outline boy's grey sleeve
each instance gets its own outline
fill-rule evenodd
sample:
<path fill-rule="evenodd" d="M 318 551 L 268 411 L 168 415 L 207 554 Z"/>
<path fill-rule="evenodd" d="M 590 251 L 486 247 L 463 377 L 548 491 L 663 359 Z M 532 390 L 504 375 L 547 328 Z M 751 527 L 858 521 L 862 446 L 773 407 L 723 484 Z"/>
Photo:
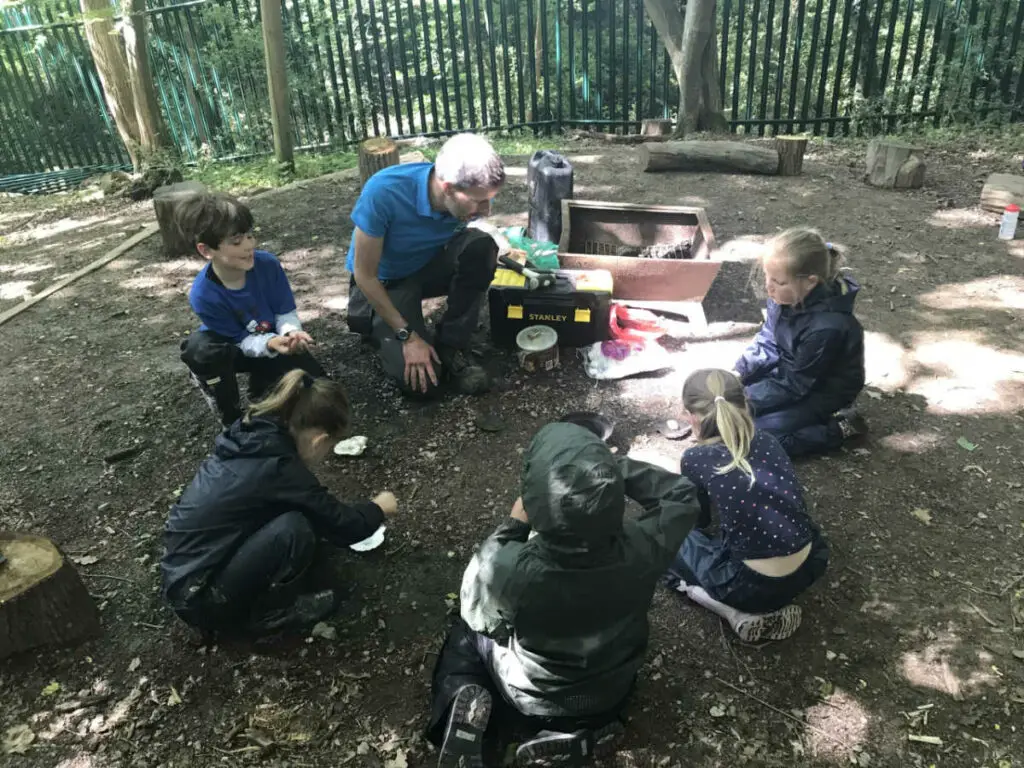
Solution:
<path fill-rule="evenodd" d="M 668 560 L 674 557 L 685 538 L 697 522 L 701 510 L 696 487 L 687 476 L 673 473 L 652 465 L 625 457 L 620 460 L 620 469 L 625 479 L 626 495 L 640 504 L 644 509 L 637 522 L 659 552 Z"/>
<path fill-rule="evenodd" d="M 511 584 L 518 555 L 529 534 L 530 526 L 517 520 L 509 520 L 501 525 L 482 545 L 472 558 L 464 574 L 460 592 L 461 616 L 473 630 L 491 636 L 514 621 L 515 608 L 511 603 Z"/>

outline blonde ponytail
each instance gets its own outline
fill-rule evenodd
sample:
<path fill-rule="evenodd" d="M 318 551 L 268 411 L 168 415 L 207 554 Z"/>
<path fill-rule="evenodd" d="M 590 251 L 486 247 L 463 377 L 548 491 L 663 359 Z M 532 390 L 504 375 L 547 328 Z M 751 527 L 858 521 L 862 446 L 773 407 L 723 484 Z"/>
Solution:
<path fill-rule="evenodd" d="M 742 384 L 733 374 L 719 369 L 701 369 L 691 374 L 683 384 L 683 407 L 700 418 L 700 439 L 719 438 L 731 455 L 731 461 L 726 465 L 717 469 L 718 474 L 725 474 L 737 468 L 750 476 L 750 483 L 754 483 L 754 471 L 748 459 L 751 444 L 755 429 L 747 404 Z"/>
<path fill-rule="evenodd" d="M 323 430 L 333 437 L 345 434 L 350 424 L 350 407 L 347 394 L 341 384 L 326 378 L 315 378 L 301 369 L 294 369 L 285 374 L 267 396 L 250 407 L 245 417 L 246 424 L 254 417 L 268 417 L 278 420 L 295 431 L 307 429 Z"/>

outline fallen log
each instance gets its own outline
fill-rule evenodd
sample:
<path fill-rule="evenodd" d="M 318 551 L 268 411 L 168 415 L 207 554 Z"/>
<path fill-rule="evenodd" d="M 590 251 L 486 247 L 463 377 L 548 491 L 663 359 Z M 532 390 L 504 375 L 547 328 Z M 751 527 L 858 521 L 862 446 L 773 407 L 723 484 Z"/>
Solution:
<path fill-rule="evenodd" d="M 738 173 L 773 175 L 779 170 L 779 156 L 776 150 L 741 142 L 717 141 L 669 141 L 671 142 L 644 144 L 638 149 L 643 172 L 670 171 Z"/>

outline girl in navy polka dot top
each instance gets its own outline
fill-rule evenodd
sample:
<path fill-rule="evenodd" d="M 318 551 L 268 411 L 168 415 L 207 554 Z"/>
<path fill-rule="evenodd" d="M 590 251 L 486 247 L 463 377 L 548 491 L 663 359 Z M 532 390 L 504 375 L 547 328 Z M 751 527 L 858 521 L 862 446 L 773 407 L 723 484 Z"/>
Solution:
<path fill-rule="evenodd" d="M 669 573 L 669 582 L 689 598 L 726 619 L 741 638 L 750 641 L 787 638 L 799 626 L 801 613 L 792 601 L 823 574 L 828 564 L 828 545 L 808 515 L 794 467 L 778 440 L 767 432 L 755 428 L 740 380 L 732 373 L 716 369 L 702 369 L 690 374 L 683 386 L 683 408 L 698 443 L 683 454 L 680 471 L 697 486 L 703 514 L 700 526 L 708 526 L 713 509 L 717 511 L 720 531 L 715 537 L 695 528 L 684 542 Z"/>

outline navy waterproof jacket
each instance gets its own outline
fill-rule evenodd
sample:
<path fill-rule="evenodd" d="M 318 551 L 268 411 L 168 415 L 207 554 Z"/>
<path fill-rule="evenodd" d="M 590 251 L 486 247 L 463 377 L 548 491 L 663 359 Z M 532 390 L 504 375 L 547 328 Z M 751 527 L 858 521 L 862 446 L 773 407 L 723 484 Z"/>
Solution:
<path fill-rule="evenodd" d="M 780 306 L 769 298 L 765 324 L 734 367 L 746 388 L 748 400 L 755 416 L 793 408 L 805 409 L 823 419 L 854 402 L 865 382 L 863 328 L 852 312 L 860 285 L 850 277 L 842 276 L 830 285 L 819 285 L 809 293 L 801 305 Z"/>
<path fill-rule="evenodd" d="M 165 552 L 161 565 L 164 597 L 173 605 L 183 605 L 203 591 L 208 583 L 251 535 L 281 514 L 293 511 L 302 513 L 319 536 L 338 546 L 346 546 L 371 536 L 384 520 L 382 510 L 371 501 L 349 504 L 340 502 L 320 483 L 299 457 L 295 442 L 288 430 L 273 420 L 255 417 L 249 424 L 239 419 L 216 438 L 214 454 L 203 462 L 192 482 L 172 509 L 165 527 Z"/>

